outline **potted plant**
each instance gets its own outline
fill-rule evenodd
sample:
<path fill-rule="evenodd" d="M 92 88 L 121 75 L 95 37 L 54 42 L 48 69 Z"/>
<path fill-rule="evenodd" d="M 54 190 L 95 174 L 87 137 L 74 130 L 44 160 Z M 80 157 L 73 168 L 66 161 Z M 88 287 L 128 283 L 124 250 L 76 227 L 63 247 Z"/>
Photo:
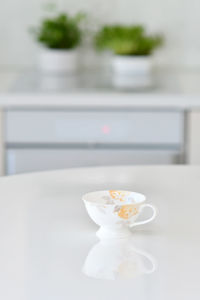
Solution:
<path fill-rule="evenodd" d="M 62 73 L 74 71 L 77 67 L 77 48 L 81 41 L 82 34 L 80 26 L 80 22 L 82 18 L 81 14 L 71 17 L 66 14 L 61 13 L 54 17 L 50 18 L 45 18 L 39 27 L 34 29 L 33 31 L 37 41 L 43 46 L 40 51 L 39 64 L 42 71 L 49 73 Z"/>
<path fill-rule="evenodd" d="M 148 35 L 146 32 L 144 27 L 140 25 L 122 26 L 124 25 L 108 25 L 103 27 L 99 31 L 95 36 L 95 44 L 98 50 L 102 50 L 106 49 L 111 50 L 113 54 L 112 61 L 112 66 L 114 73 L 114 84 L 121 87 L 141 87 L 150 85 L 152 80 L 151 72 L 152 68 L 152 52 L 162 44 L 163 40 L 162 36 L 158 35 Z"/>

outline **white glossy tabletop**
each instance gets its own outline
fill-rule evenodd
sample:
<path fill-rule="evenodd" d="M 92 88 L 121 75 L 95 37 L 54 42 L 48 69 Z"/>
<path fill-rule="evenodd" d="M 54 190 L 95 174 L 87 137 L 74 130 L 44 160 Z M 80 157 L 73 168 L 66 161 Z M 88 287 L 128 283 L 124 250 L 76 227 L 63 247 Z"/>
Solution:
<path fill-rule="evenodd" d="M 39 173 L 9 177 L 0 179 L 0 299 L 5 300 L 103 300 L 136 300 L 200 299 L 200 288 L 199 284 L 200 268 L 200 167 L 178 166 L 146 166 L 142 167 L 110 167 L 77 169 Z M 154 222 L 134 229 L 130 240 L 122 245 L 109 243 L 105 245 L 99 242 L 95 234 L 97 227 L 89 218 L 80 197 L 86 192 L 103 189 L 124 189 L 142 192 L 146 194 L 148 202 L 156 205 L 160 213 Z M 83 266 L 90 275 L 102 279 L 96 279 L 89 277 L 83 273 Z M 120 277 L 132 277 L 128 279 Z M 104 279 L 113 278 L 117 280 Z M 152 270 L 147 272 L 143 270 Z"/>

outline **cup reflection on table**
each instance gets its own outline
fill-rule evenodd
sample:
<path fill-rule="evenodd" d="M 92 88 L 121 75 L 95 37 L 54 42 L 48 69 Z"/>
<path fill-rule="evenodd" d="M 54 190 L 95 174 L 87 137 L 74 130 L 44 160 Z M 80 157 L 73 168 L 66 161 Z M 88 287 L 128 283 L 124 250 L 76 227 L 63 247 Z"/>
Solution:
<path fill-rule="evenodd" d="M 129 279 L 134 278 L 140 276 L 144 274 L 150 274 L 154 272 L 157 267 L 157 263 L 155 258 L 150 254 L 145 251 L 139 249 L 134 246 L 132 239 L 116 239 L 110 240 L 102 240 L 93 246 L 91 250 L 90 250 L 86 259 L 82 270 L 85 275 L 98 279 L 114 280 L 117 279 Z"/>

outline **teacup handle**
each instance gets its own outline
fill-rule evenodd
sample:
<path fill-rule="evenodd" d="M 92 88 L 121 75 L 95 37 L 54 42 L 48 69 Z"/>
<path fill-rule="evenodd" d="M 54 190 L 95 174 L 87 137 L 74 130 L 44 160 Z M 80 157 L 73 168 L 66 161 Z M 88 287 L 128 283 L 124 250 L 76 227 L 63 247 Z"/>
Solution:
<path fill-rule="evenodd" d="M 148 219 L 143 221 L 135 222 L 132 224 L 130 224 L 130 227 L 132 227 L 148 223 L 154 220 L 157 215 L 157 211 L 156 207 L 150 204 L 143 204 L 142 206 L 141 204 L 139 211 L 139 215 L 143 210 L 144 208 L 149 207 L 152 209 L 153 213 L 153 215 Z"/>

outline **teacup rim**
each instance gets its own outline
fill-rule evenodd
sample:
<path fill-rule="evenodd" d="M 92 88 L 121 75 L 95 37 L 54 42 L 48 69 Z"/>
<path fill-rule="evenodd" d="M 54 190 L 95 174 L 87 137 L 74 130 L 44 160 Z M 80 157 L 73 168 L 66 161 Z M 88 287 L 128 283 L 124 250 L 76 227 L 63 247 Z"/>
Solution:
<path fill-rule="evenodd" d="M 85 203 L 87 203 L 98 206 L 98 205 L 100 206 L 104 205 L 102 206 L 116 206 L 116 203 L 103 203 L 95 202 L 95 201 L 93 202 L 89 200 L 85 199 L 85 197 L 87 197 L 89 195 L 97 193 L 109 192 L 111 190 L 96 190 L 98 191 L 94 191 L 86 193 L 82 196 L 82 201 Z M 143 194 L 139 192 L 130 191 L 126 190 L 119 190 L 117 191 L 131 193 L 137 195 L 135 196 L 139 196 L 143 198 L 143 200 L 137 203 L 130 203 L 133 204 L 138 205 L 143 204 L 146 200 L 146 196 Z M 128 204 L 123 202 L 118 204 L 117 205 L 121 206 L 126 205 Z"/>

